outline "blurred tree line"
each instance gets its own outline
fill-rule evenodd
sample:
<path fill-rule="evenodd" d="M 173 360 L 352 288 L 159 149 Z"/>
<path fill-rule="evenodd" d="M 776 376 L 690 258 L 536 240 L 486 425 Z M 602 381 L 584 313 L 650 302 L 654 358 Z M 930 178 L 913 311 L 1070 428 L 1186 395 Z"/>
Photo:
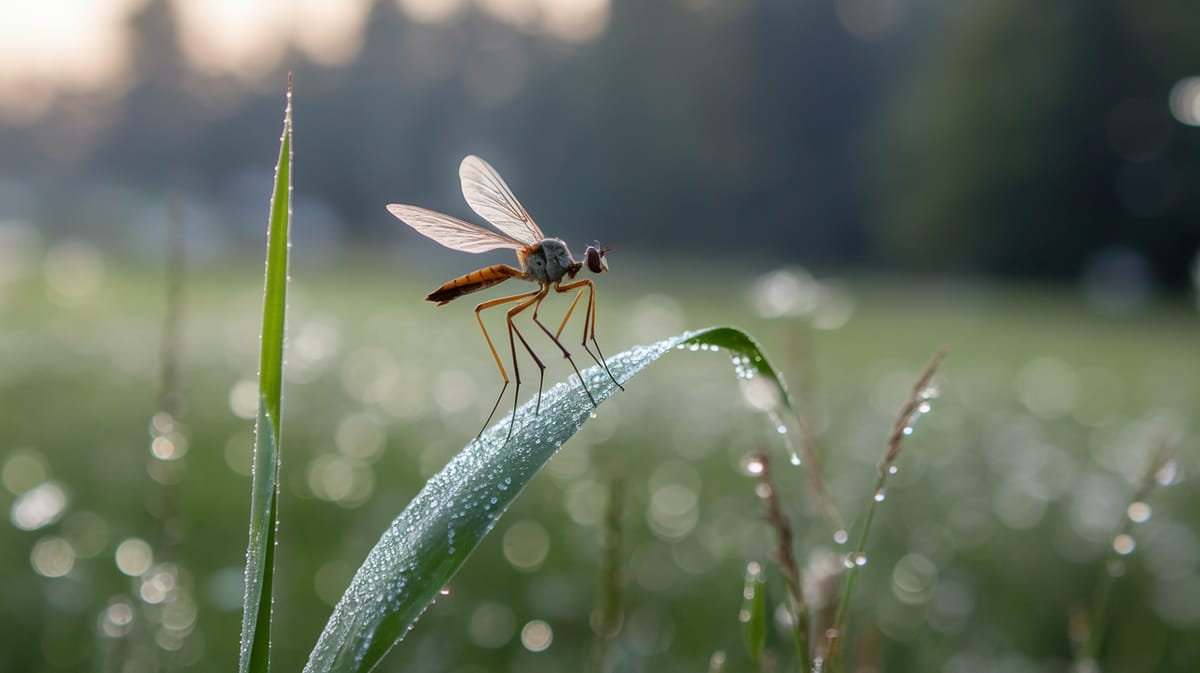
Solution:
<path fill-rule="evenodd" d="M 1169 89 L 1179 78 L 1200 73 L 1194 0 L 1064 0 L 1050 4 L 1028 0 L 612 0 L 607 29 L 595 40 L 574 44 L 518 31 L 473 8 L 448 24 L 413 23 L 390 1 L 375 2 L 359 58 L 342 67 L 318 66 L 292 53 L 279 68 L 297 71 L 297 195 L 321 200 L 349 237 L 372 237 L 393 226 L 382 204 L 399 200 L 467 216 L 457 189 L 456 163 L 467 153 L 479 153 L 498 167 L 546 230 L 578 244 L 593 239 L 627 249 L 764 257 L 807 263 L 1074 279 L 1095 254 L 1115 247 L 1139 252 L 1162 281 L 1180 284 L 1200 242 L 1200 130 L 1173 121 L 1166 106 Z M 152 0 L 136 18 L 137 72 L 129 93 L 66 162 L 48 160 L 44 144 L 92 113 L 86 105 L 68 102 L 33 127 L 0 127 L 0 174 L 35 176 L 68 190 L 82 179 L 102 179 L 154 190 L 180 186 L 216 199 L 237 197 L 245 170 L 272 162 L 283 76 L 254 81 L 194 73 L 178 50 L 174 18 L 165 0 Z M 903 10 L 894 30 L 865 40 L 846 28 L 847 6 L 862 12 Z M 63 216 L 87 221 L 92 211 L 56 204 Z"/>

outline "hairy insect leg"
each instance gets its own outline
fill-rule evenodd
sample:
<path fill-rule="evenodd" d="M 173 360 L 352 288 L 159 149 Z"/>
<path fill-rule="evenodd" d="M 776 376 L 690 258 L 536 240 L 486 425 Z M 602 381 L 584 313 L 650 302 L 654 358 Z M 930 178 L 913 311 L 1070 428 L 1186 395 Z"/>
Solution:
<path fill-rule="evenodd" d="M 505 391 L 509 385 L 510 381 L 496 349 L 484 324 L 481 317 L 481 311 L 500 305 L 529 299 L 537 295 L 541 290 L 536 290 L 531 292 L 499 298 L 483 302 L 476 306 L 475 311 L 476 318 L 503 379 L 503 384 L 491 411 L 477 435 L 476 440 L 480 437 L 494 416 Z M 517 379 L 518 388 L 520 383 L 519 372 L 517 368 L 514 349 L 514 373 Z"/>

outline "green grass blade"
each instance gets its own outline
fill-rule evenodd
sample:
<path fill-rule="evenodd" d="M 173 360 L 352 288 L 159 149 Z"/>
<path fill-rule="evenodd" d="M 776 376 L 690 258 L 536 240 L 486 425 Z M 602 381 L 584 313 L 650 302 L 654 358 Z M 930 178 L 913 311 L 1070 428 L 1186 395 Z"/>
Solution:
<path fill-rule="evenodd" d="M 767 621 L 766 586 L 761 566 L 755 562 L 748 564 L 743 592 L 743 604 L 738 617 L 743 626 L 743 635 L 748 654 L 755 670 L 762 670 L 763 655 L 765 651 L 767 635 Z"/>
<path fill-rule="evenodd" d="M 244 606 L 239 667 L 241 673 L 266 673 L 269 669 L 270 630 L 278 492 L 281 393 L 288 267 L 292 152 L 291 83 L 289 76 L 287 104 L 269 216 L 259 386 L 259 409 L 256 425 L 249 534 L 246 562 Z"/>
<path fill-rule="evenodd" d="M 515 411 L 515 429 L 508 443 L 509 418 L 502 420 L 461 451 L 441 472 L 433 477 L 381 537 L 355 575 L 320 636 L 306 666 L 305 672 L 355 672 L 371 670 L 391 647 L 403 637 L 528 482 L 553 455 L 591 416 L 594 410 L 576 377 L 545 392 L 537 415 L 532 400 Z M 637 347 L 607 360 L 616 379 L 625 381 L 667 352 L 678 349 L 730 352 L 740 378 L 748 383 L 769 382 L 782 411 L 789 403 L 782 381 L 751 338 L 735 328 L 719 327 L 683 334 L 649 346 Z M 618 390 L 601 367 L 593 367 L 581 373 L 598 404 Z"/>

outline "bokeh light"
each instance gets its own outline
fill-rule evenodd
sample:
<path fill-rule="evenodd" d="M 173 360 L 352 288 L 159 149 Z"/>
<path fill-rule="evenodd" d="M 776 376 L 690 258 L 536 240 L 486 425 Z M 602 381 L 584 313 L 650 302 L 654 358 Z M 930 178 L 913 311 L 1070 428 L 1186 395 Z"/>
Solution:
<path fill-rule="evenodd" d="M 98 620 L 98 629 L 101 634 L 107 637 L 114 638 L 122 637 L 128 634 L 132 628 L 134 617 L 133 605 L 124 597 L 111 600 L 107 608 L 103 610 Z"/>
<path fill-rule="evenodd" d="M 549 552 L 550 546 L 550 537 L 544 526 L 535 521 L 528 520 L 515 522 L 505 530 L 502 540 L 504 556 L 513 567 L 526 572 L 536 572 L 543 564 Z"/>
<path fill-rule="evenodd" d="M 10 511 L 10 520 L 18 529 L 30 531 L 39 529 L 58 521 L 63 514 L 68 503 L 68 497 L 64 486 L 56 482 L 46 482 L 28 490 L 15 500 Z"/>
<path fill-rule="evenodd" d="M 115 552 L 115 561 L 118 569 L 126 575 L 133 577 L 141 576 L 149 570 L 153 561 L 153 550 L 146 541 L 139 538 L 127 538 L 120 543 Z"/>
<path fill-rule="evenodd" d="M 20 495 L 48 478 L 49 470 L 44 458 L 41 454 L 27 449 L 18 449 L 10 452 L 5 459 L 0 477 L 6 489 L 14 495 Z"/>
<path fill-rule="evenodd" d="M 126 18 L 142 7 L 146 0 L 97 0 L 88 2 L 6 2 L 0 29 L 0 118 L 9 117 L 21 121 L 33 120 L 45 111 L 58 95 L 68 93 L 120 92 L 134 55 Z"/>
<path fill-rule="evenodd" d="M 528 622 L 522 627 L 520 636 L 522 645 L 528 650 L 532 652 L 542 652 L 549 648 L 553 640 L 553 632 L 549 624 L 542 620 L 533 620 Z"/>
<path fill-rule="evenodd" d="M 33 546 L 30 557 L 33 568 L 37 573 L 45 577 L 52 578 L 62 577 L 68 574 L 73 570 L 76 560 L 76 554 L 67 539 L 55 536 L 39 539 Z"/>
<path fill-rule="evenodd" d="M 1171 113 L 1178 122 L 1190 126 L 1200 126 L 1200 77 L 1187 77 L 1177 81 L 1172 87 L 1169 96 L 1169 108 Z"/>
<path fill-rule="evenodd" d="M 511 641 L 516 631 L 516 620 L 513 611 L 507 606 L 501 603 L 485 602 L 478 605 L 472 610 L 467 625 L 468 632 L 473 643 L 480 647 L 493 649 L 502 647 Z"/>

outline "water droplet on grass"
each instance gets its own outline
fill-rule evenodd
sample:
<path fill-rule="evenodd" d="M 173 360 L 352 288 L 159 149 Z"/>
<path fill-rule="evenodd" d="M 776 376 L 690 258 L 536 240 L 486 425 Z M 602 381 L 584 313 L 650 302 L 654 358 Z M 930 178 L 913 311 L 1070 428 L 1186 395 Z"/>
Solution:
<path fill-rule="evenodd" d="M 858 567 L 864 567 L 867 563 L 867 555 L 862 552 L 854 552 L 845 555 L 842 560 L 842 565 L 846 568 L 850 569 Z"/>
<path fill-rule="evenodd" d="M 1133 552 L 1136 547 L 1134 539 L 1129 534 L 1120 534 L 1114 537 L 1112 544 L 1114 551 L 1121 555 L 1127 555 Z"/>
<path fill-rule="evenodd" d="M 755 455 L 744 460 L 743 467 L 745 473 L 752 476 L 756 476 L 762 474 L 764 467 L 762 460 Z"/>
<path fill-rule="evenodd" d="M 1170 459 L 1155 473 L 1155 479 L 1160 485 L 1165 486 L 1171 485 L 1175 481 L 1178 474 L 1178 467 L 1175 459 Z"/>
<path fill-rule="evenodd" d="M 1127 509 L 1127 515 L 1130 520 L 1135 523 L 1143 523 L 1149 520 L 1153 514 L 1151 508 L 1147 503 L 1141 502 L 1132 502 Z"/>

